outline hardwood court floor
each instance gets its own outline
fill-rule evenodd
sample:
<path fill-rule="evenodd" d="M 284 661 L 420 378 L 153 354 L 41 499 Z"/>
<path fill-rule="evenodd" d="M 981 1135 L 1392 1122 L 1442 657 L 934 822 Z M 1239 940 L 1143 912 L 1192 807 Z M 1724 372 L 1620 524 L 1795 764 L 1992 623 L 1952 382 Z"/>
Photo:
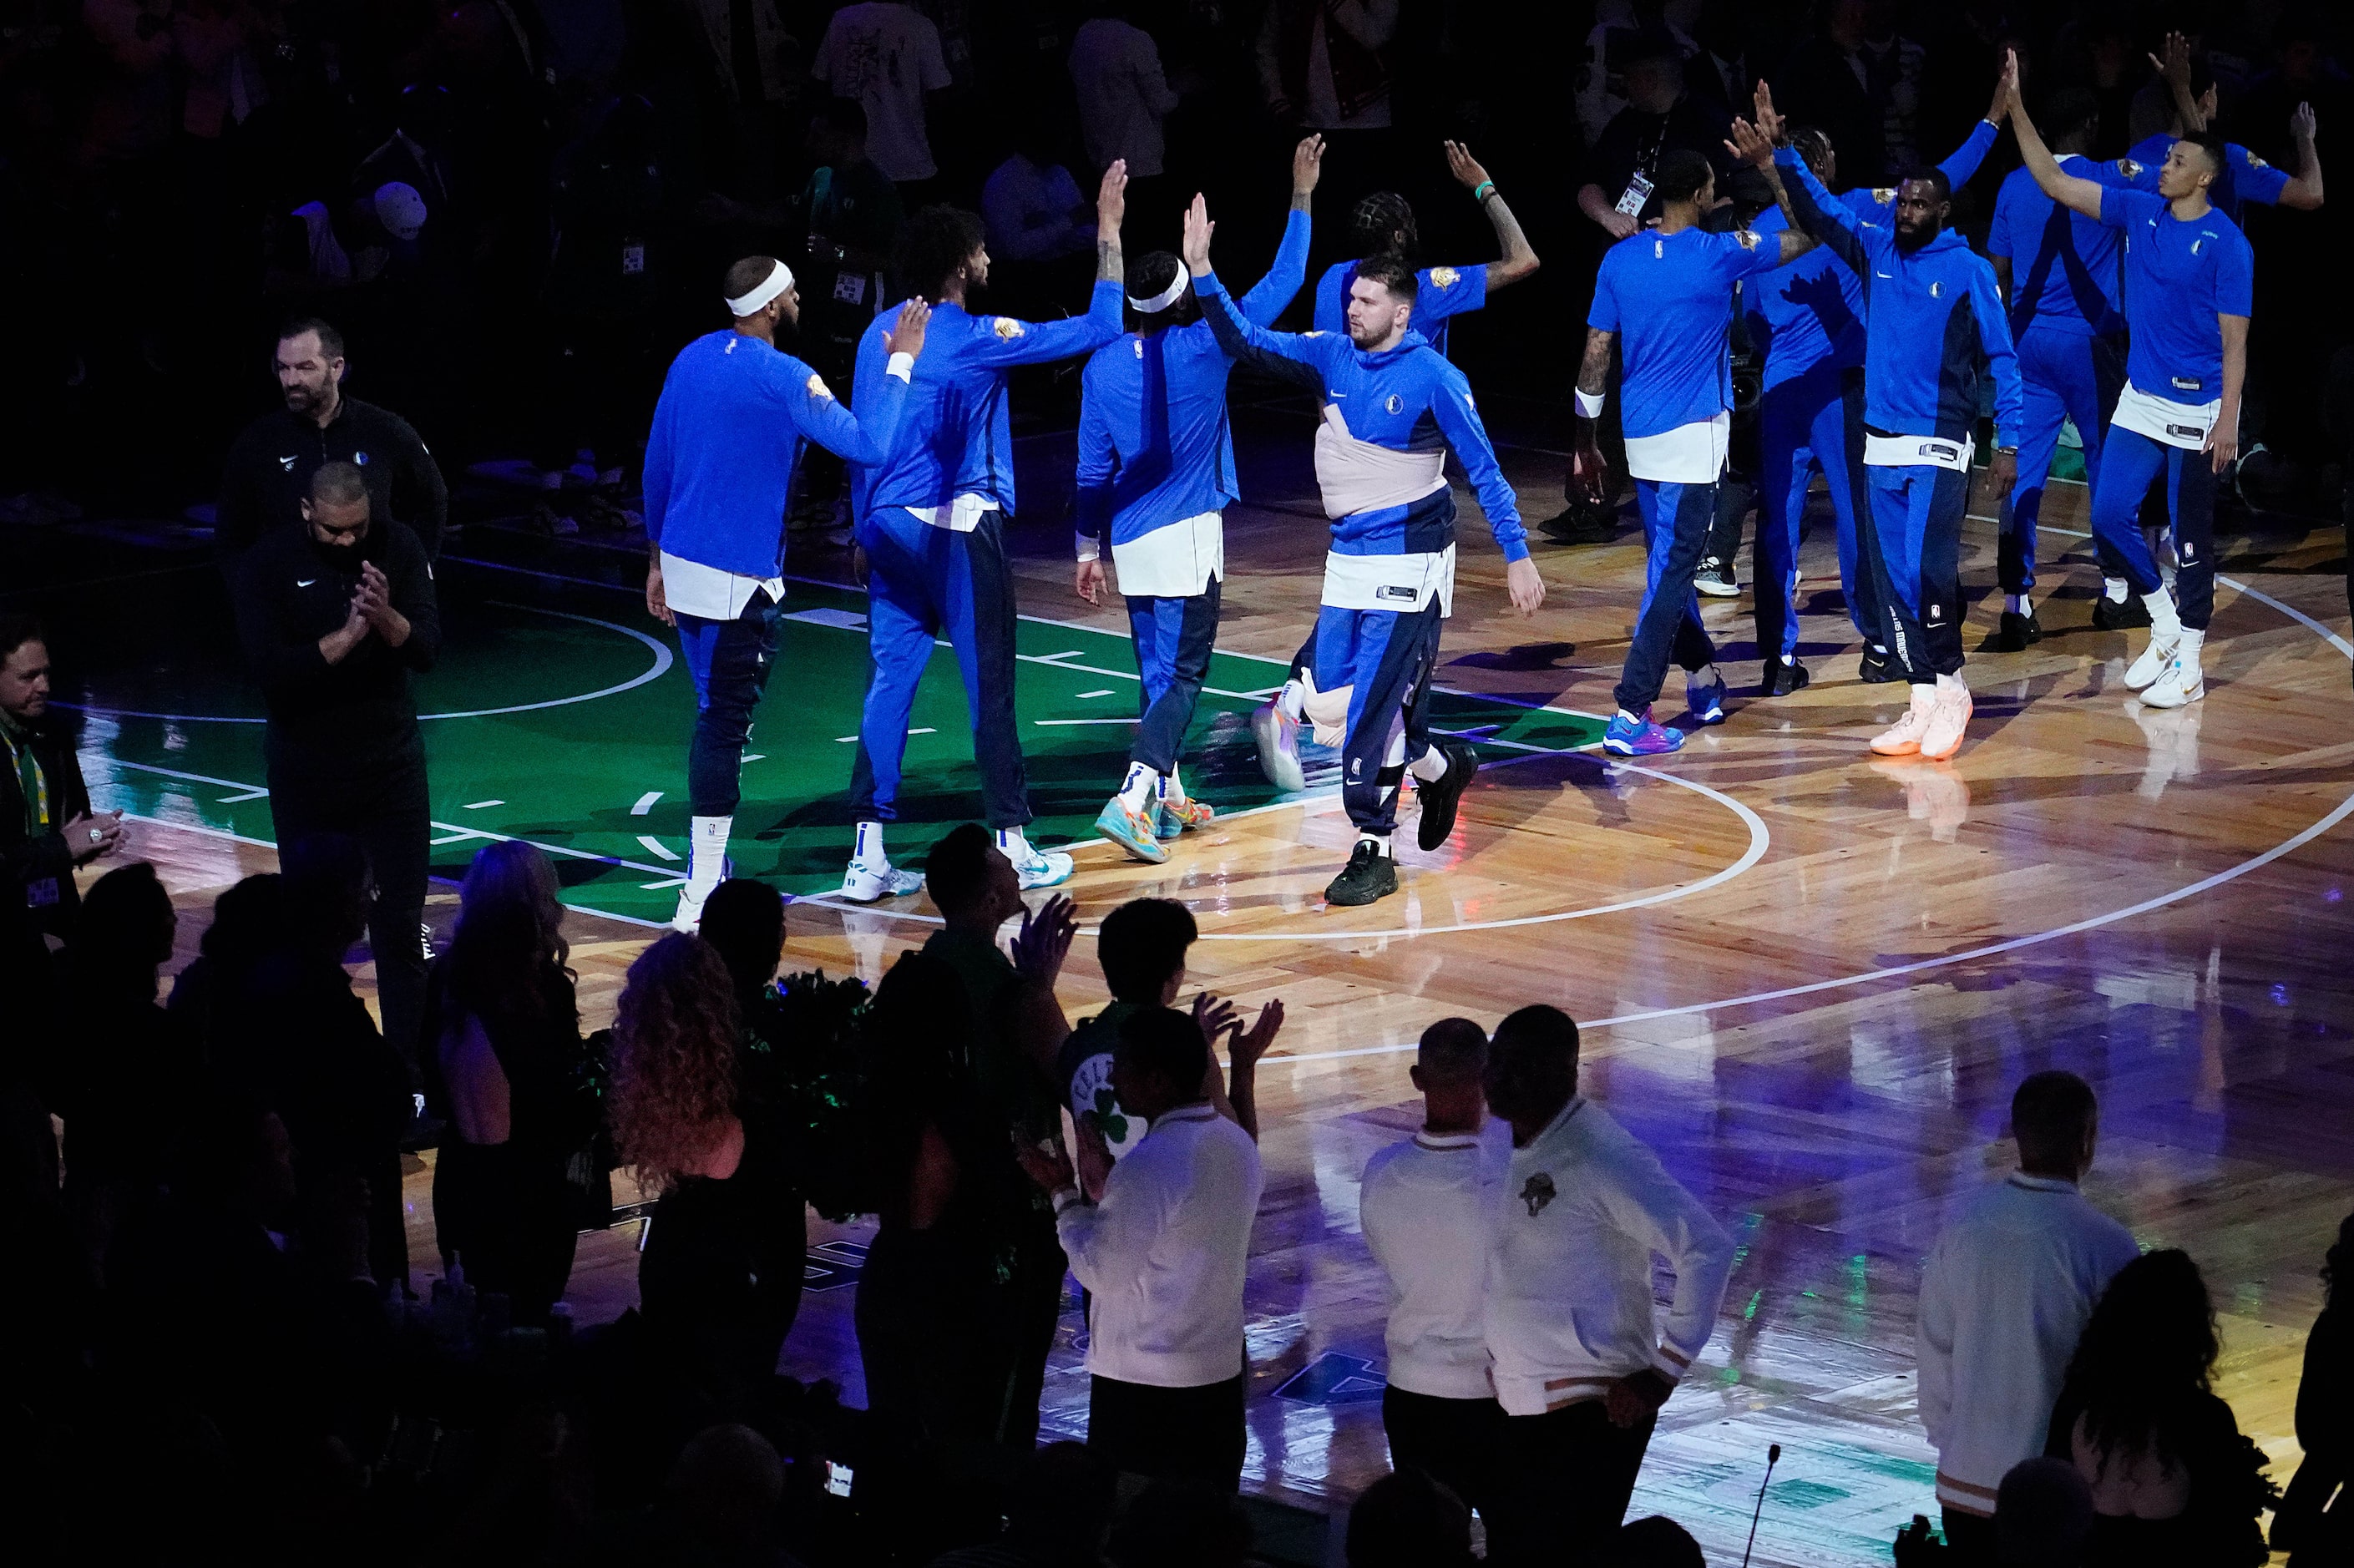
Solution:
<path fill-rule="evenodd" d="M 1452 840 L 1435 854 L 1405 852 L 1405 891 L 1366 910 L 1325 911 L 1317 896 L 1351 838 L 1336 800 L 1318 798 L 1219 823 L 1152 868 L 1085 847 L 1072 889 L 1088 923 L 1139 893 L 1182 897 L 1203 919 L 1194 980 L 1250 1006 L 1281 996 L 1292 1019 L 1261 1078 L 1267 1183 L 1250 1277 L 1250 1487 L 1337 1507 L 1380 1470 L 1381 1287 L 1357 1234 L 1357 1178 L 1369 1154 L 1416 1123 L 1405 1068 L 1418 1031 L 1453 1012 L 1491 1024 L 1513 1005 L 1554 1001 L 1585 1026 L 1585 1089 L 1653 1146 L 1742 1244 L 1717 1336 L 1663 1416 L 1636 1504 L 1685 1520 L 1721 1563 L 1737 1562 L 1767 1444 L 1783 1445 L 1755 1561 L 1775 1564 L 1885 1563 L 1888 1536 L 1931 1500 L 1931 1457 L 1914 1414 L 1913 1326 L 1918 1263 L 1955 1202 L 2011 1160 L 2002 1132 L 2010 1089 L 2029 1071 L 2061 1065 L 2086 1075 L 2103 1097 L 2105 1141 L 2087 1190 L 2149 1246 L 2184 1245 L 2207 1271 L 2225 1333 L 2221 1389 L 2286 1478 L 2296 1456 L 2289 1418 L 2304 1333 L 2320 1304 L 2315 1268 L 2354 1195 L 2354 1002 L 2345 889 L 2354 877 L 2354 719 L 2336 535 L 2282 525 L 2232 546 L 2209 652 L 2209 697 L 2182 714 L 2145 713 L 2120 684 L 2131 638 L 2086 630 L 2094 576 L 2079 539 L 2046 535 L 2044 642 L 2030 653 L 1971 657 L 1978 716 L 1953 764 L 1875 763 L 1862 747 L 1903 691 L 1855 683 L 1853 636 L 1819 584 L 1832 570 L 1819 540 L 1807 554 L 1808 691 L 1757 702 L 1746 599 L 1708 604 L 1737 693 L 1730 722 L 1646 768 L 1611 767 L 1594 752 L 1491 751 Z M 1465 692 L 1606 713 L 1642 565 L 1638 545 L 1537 552 L 1553 596 L 1533 622 L 1509 615 L 1500 561 L 1467 507 L 1461 578 L 1442 679 Z M 1236 509 L 1222 647 L 1284 657 L 1313 612 L 1321 530 L 1295 505 Z M 869 975 L 927 934 L 928 907 L 854 913 L 813 900 L 794 908 L 788 963 Z M 841 1229 L 787 1350 L 786 1370 L 860 1385 L 849 1310 L 859 1231 Z M 154 826 L 139 837 L 191 909 L 267 851 Z M 590 1022 L 602 1022 L 643 930 L 583 915 L 573 931 Z M 634 1299 L 631 1230 L 584 1239 L 571 1295 L 592 1321 Z M 1024 610 L 1117 628 L 1070 598 L 1066 564 L 1025 563 Z M 1047 1392 L 1049 1429 L 1077 1434 L 1086 1406 L 1068 1316 Z M 1534 513 L 1558 487 L 1558 460 L 1521 450 L 1506 464 Z M 1075 1016 L 1105 997 L 1085 940 L 1062 987 Z M 417 1270 L 435 1273 L 422 1165 L 408 1183 Z M 1966 537 L 1972 594 L 1990 585 L 1993 530 L 1981 519 Z M 2082 528 L 2082 489 L 2054 489 L 2047 528 Z M 1978 602 L 1967 640 L 1975 649 L 1996 606 Z"/>

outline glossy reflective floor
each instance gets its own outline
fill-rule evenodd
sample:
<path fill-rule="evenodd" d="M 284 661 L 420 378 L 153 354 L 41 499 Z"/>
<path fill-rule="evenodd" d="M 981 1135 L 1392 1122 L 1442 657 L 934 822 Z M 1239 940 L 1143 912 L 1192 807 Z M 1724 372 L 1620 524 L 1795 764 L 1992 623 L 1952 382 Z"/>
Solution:
<path fill-rule="evenodd" d="M 1586 1027 L 1586 1085 L 1733 1228 L 1743 1247 L 1716 1339 L 1662 1419 L 1636 1505 L 1685 1520 L 1721 1563 L 1737 1562 L 1768 1443 L 1783 1445 L 1755 1561 L 1786 1564 L 1885 1563 L 1888 1536 L 1931 1500 L 1931 1457 L 1914 1415 L 1912 1332 L 1918 1262 L 1954 1202 L 2009 1161 L 2002 1134 L 2011 1087 L 2031 1070 L 2068 1066 L 2100 1090 L 2105 1135 L 2089 1192 L 2149 1245 L 2185 1245 L 2207 1270 L 2226 1337 L 2221 1388 L 2286 1478 L 2298 1352 L 2320 1298 L 2314 1270 L 2354 1194 L 2354 928 L 2342 894 L 2354 877 L 2354 726 L 2338 534 L 2279 522 L 2232 545 L 2209 652 L 2206 702 L 2176 715 L 2145 712 L 2122 689 L 2123 662 L 2142 636 L 2092 633 L 2080 488 L 2055 487 L 2047 507 L 2041 645 L 2024 654 L 1971 656 L 1978 719 L 1953 764 L 1875 763 L 1862 742 L 1897 710 L 1903 689 L 1855 683 L 1855 651 L 1820 540 L 1803 557 L 1808 691 L 1755 701 L 1748 597 L 1707 605 L 1736 689 L 1731 721 L 1650 767 L 1613 767 L 1595 752 L 1493 747 L 1452 840 L 1436 854 L 1404 853 L 1405 892 L 1366 910 L 1326 911 L 1318 895 L 1351 838 L 1335 799 L 1276 805 L 1213 827 L 1157 868 L 1084 848 L 1073 889 L 1087 920 L 1142 892 L 1186 899 L 1203 920 L 1194 979 L 1246 1006 L 1280 996 L 1292 1019 L 1261 1080 L 1268 1181 L 1251 1269 L 1250 1487 L 1335 1506 L 1382 1470 L 1380 1286 L 1357 1233 L 1357 1177 L 1370 1153 L 1415 1127 L 1405 1054 L 1426 1023 L 1458 1012 L 1490 1024 L 1523 1001 L 1557 1002 Z M 1606 712 L 1643 564 L 1638 545 L 1537 551 L 1553 597 L 1533 621 L 1510 615 L 1500 558 L 1467 502 L 1461 578 L 1441 679 L 1462 693 Z M 1312 614 L 1322 533 L 1296 465 L 1231 515 L 1225 649 L 1282 658 Z M 921 900 L 896 916 L 797 906 L 788 962 L 872 975 L 928 930 Z M 832 1248 L 787 1351 L 787 1371 L 860 1382 L 850 1319 L 855 1245 Z M 190 907 L 269 852 L 202 831 L 149 826 L 142 836 Z M 590 1021 L 602 1022 L 643 930 L 583 915 L 573 930 Z M 585 1239 L 571 1294 L 589 1319 L 620 1311 L 634 1296 L 631 1232 Z M 1117 630 L 1118 615 L 1072 599 L 1066 564 L 1025 561 L 1024 609 Z M 1047 1393 L 1049 1427 L 1076 1435 L 1086 1406 L 1071 1314 Z M 1532 513 L 1559 491 L 1558 457 L 1522 449 L 1506 464 Z M 1075 1015 L 1105 995 L 1084 941 L 1063 986 Z M 1967 536 L 1970 592 L 1990 586 L 1994 529 L 1981 516 Z M 418 1271 L 435 1272 L 421 1168 L 409 1185 Z M 1966 641 L 1976 648 L 1998 604 L 1978 602 Z"/>

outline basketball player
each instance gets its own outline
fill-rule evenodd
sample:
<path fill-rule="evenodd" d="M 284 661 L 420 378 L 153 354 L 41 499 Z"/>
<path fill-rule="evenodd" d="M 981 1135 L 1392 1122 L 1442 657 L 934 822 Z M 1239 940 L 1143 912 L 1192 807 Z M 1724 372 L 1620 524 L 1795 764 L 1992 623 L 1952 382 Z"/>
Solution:
<path fill-rule="evenodd" d="M 1773 154 L 1795 222 L 1837 254 L 1861 283 L 1866 313 L 1865 468 L 1872 527 L 1859 527 L 1859 548 L 1874 552 L 1887 588 L 1881 610 L 1884 644 L 1906 673 L 1912 694 L 1906 715 L 1871 743 L 1874 753 L 1948 759 L 1960 748 L 1974 705 L 1962 670 L 1959 533 L 1967 502 L 1981 376 L 1993 375 L 1998 438 L 1990 475 L 1999 493 L 2008 491 L 2014 477 L 2021 396 L 2013 347 L 1991 266 L 1945 226 L 1951 210 L 1951 187 L 1943 171 L 1925 164 L 1899 181 L 1893 225 L 1869 224 L 1830 196 L 1791 147 L 1783 146 Z M 1770 112 L 1770 90 L 1761 81 L 1756 93 L 1761 115 Z"/>
<path fill-rule="evenodd" d="M 1199 196 L 1185 220 L 1185 259 L 1206 317 L 1226 352 L 1320 392 L 1324 414 L 1315 439 L 1318 478 L 1331 530 L 1317 633 L 1278 697 L 1253 719 L 1263 754 L 1280 748 L 1296 764 L 1296 728 L 1303 715 L 1343 746 L 1343 802 L 1360 835 L 1350 862 L 1325 892 L 1332 906 L 1366 905 L 1397 889 L 1393 839 L 1397 795 L 1407 770 L 1420 782 L 1419 844 L 1433 850 L 1451 832 L 1459 799 L 1479 764 L 1469 746 L 1421 739 L 1441 626 L 1452 605 L 1456 506 L 1443 467 L 1449 448 L 1464 465 L 1507 562 L 1511 601 L 1525 616 L 1541 607 L 1544 591 L 1516 506 L 1462 375 L 1410 328 L 1418 281 L 1402 260 L 1378 256 L 1361 262 L 1352 287 L 1346 335 L 1275 334 L 1235 313 L 1208 261 L 1212 225 Z"/>
<path fill-rule="evenodd" d="M 733 325 L 693 341 L 673 361 L 653 415 L 643 471 L 646 532 L 651 548 L 645 597 L 650 613 L 676 628 L 699 708 L 688 758 L 691 860 L 672 925 L 684 932 L 697 927 L 705 901 L 724 876 L 745 743 L 775 660 L 781 599 L 785 510 L 802 440 L 810 439 L 851 461 L 879 461 L 899 424 L 916 356 L 923 349 L 928 312 L 919 297 L 878 323 L 879 372 L 872 398 L 861 397 L 863 419 L 845 409 L 810 366 L 776 347 L 777 326 L 799 320 L 799 297 L 790 268 L 770 257 L 752 257 L 732 266 L 725 281 Z"/>
<path fill-rule="evenodd" d="M 2132 339 L 2125 383 L 2105 434 L 2091 500 L 2095 538 L 2115 552 L 2150 615 L 2151 639 L 2126 673 L 2126 683 L 2152 707 L 2179 708 L 2204 697 L 2201 650 L 2213 606 L 2212 517 L 2217 477 L 2235 459 L 2253 287 L 2253 256 L 2245 238 L 2207 196 L 2228 164 L 2225 145 L 2210 132 L 2193 132 L 2170 146 L 2157 193 L 2112 187 L 2073 175 L 2059 165 L 2019 103 L 2015 56 L 2006 71 L 2022 157 L 2041 187 L 2055 203 L 2126 233 L 2125 304 Z M 2165 479 L 2178 561 L 2174 591 L 2169 594 L 2137 520 L 2142 498 L 2161 473 Z"/>
<path fill-rule="evenodd" d="M 1013 367 L 1082 355 L 1119 336 L 1123 323 L 1121 229 L 1126 165 L 1117 160 L 1103 176 L 1097 203 L 1098 266 L 1088 314 L 1042 325 L 976 312 L 991 268 L 982 224 L 975 215 L 939 206 L 916 214 L 902 242 L 903 278 L 938 302 L 931 321 L 931 352 L 917 368 L 904 422 L 883 461 L 853 472 L 856 538 L 866 567 L 872 668 L 851 786 L 855 842 L 839 895 L 859 904 L 916 892 L 921 877 L 890 865 L 883 826 L 896 818 L 909 713 L 937 637 L 949 641 L 964 683 L 987 822 L 1024 889 L 1057 885 L 1072 874 L 1071 856 L 1035 850 L 1023 831 L 1032 817 L 1015 714 L 1015 602 L 1002 528 L 1016 504 L 1006 377 Z M 884 377 L 886 351 L 880 317 L 859 345 L 855 393 L 860 408 Z"/>
<path fill-rule="evenodd" d="M 1690 721 L 1696 726 L 1723 722 L 1725 683 L 1714 669 L 1714 649 L 1702 623 L 1693 581 L 1715 512 L 1731 440 L 1733 391 L 1726 330 L 1741 280 L 1773 271 L 1815 247 L 1811 237 L 1787 229 L 1768 238 L 1750 229 L 1712 233 L 1698 227 L 1714 201 L 1714 172 L 1701 153 L 1674 148 L 1661 154 L 1653 181 L 1662 205 L 1657 226 L 1617 241 L 1606 253 L 1597 276 L 1576 396 L 1576 449 L 1572 470 L 1599 505 L 1609 491 L 1597 439 L 1614 342 L 1622 353 L 1622 426 L 1647 539 L 1647 580 L 1603 746 L 1616 756 L 1656 755 L 1680 749 L 1685 735 L 1657 724 L 1650 715 L 1671 654 L 1683 668 Z M 1780 128 L 1768 112 L 1764 131 L 1748 132 L 1756 163 L 1770 167 L 1772 137 Z"/>
<path fill-rule="evenodd" d="M 1225 396 L 1231 360 L 1205 323 L 1181 258 L 1164 251 L 1147 254 L 1129 270 L 1129 333 L 1096 352 L 1085 372 L 1078 440 L 1076 589 L 1090 605 L 1098 602 L 1104 585 L 1102 553 L 1107 526 L 1119 588 L 1126 599 L 1140 680 L 1142 715 L 1123 784 L 1097 818 L 1097 831 L 1140 861 L 1166 862 L 1165 842 L 1212 820 L 1212 808 L 1184 796 L 1177 764 L 1214 647 L 1224 569 L 1222 511 L 1238 493 Z M 1320 168 L 1322 138 L 1311 135 L 1294 151 L 1291 207 L 1275 264 L 1237 303 L 1246 318 L 1270 327 L 1303 284 L 1310 238 L 1310 206 Z"/>
<path fill-rule="evenodd" d="M 1532 276 L 1541 264 L 1516 219 L 1485 171 L 1465 145 L 1450 141 L 1443 143 L 1451 175 L 1472 194 L 1491 225 L 1503 255 L 1497 262 L 1460 267 L 1441 265 L 1416 270 L 1416 329 L 1442 356 L 1447 351 L 1448 319 L 1483 307 L 1490 293 Z M 1338 335 L 1346 334 L 1346 314 L 1358 264 L 1375 256 L 1389 256 L 1413 264 L 1420 248 L 1415 212 L 1402 195 L 1377 191 L 1360 201 L 1352 218 L 1352 241 L 1358 260 L 1334 264 L 1318 281 L 1313 329 Z"/>

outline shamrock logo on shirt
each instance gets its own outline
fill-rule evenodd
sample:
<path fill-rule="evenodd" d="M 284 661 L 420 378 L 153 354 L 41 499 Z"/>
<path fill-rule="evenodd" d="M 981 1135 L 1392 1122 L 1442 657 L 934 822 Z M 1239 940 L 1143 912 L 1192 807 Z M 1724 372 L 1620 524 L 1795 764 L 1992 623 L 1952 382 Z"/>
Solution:
<path fill-rule="evenodd" d="M 1538 1172 L 1529 1177 L 1518 1196 L 1527 1205 L 1529 1215 L 1533 1219 L 1557 1196 L 1554 1183 L 1549 1173 Z"/>
<path fill-rule="evenodd" d="M 1118 1148 L 1127 1140 L 1129 1124 L 1109 1086 L 1100 1086 L 1095 1091 L 1093 1106 L 1087 1114 L 1088 1119 L 1109 1145 Z"/>

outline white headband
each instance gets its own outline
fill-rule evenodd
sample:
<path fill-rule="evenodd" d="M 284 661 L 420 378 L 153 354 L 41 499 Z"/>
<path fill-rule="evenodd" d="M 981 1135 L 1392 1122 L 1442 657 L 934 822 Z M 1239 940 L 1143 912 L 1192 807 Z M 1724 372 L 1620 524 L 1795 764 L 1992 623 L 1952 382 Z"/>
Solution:
<path fill-rule="evenodd" d="M 790 269 L 778 260 L 767 280 L 745 294 L 726 300 L 726 303 L 733 316 L 739 319 L 748 317 L 761 310 L 792 287 L 794 280 Z"/>
<path fill-rule="evenodd" d="M 1182 298 L 1190 281 L 1188 271 L 1181 266 L 1174 281 L 1161 292 L 1148 299 L 1128 298 L 1129 306 L 1141 313 L 1149 314 L 1157 313 L 1171 308 Z"/>

